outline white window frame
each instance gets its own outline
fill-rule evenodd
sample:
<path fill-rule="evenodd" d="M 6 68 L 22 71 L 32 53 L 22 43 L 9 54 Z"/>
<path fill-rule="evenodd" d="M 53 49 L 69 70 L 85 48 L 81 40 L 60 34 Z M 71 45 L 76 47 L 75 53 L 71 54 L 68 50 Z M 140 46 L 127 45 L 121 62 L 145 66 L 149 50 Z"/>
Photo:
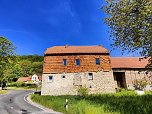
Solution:
<path fill-rule="evenodd" d="M 53 76 L 48 76 L 48 82 L 53 82 Z M 50 77 L 52 77 L 52 80 L 50 80 Z"/>
<path fill-rule="evenodd" d="M 93 80 L 93 77 L 93 73 L 88 73 L 88 80 Z M 91 76 L 90 74 L 91 74 L 92 74 Z"/>

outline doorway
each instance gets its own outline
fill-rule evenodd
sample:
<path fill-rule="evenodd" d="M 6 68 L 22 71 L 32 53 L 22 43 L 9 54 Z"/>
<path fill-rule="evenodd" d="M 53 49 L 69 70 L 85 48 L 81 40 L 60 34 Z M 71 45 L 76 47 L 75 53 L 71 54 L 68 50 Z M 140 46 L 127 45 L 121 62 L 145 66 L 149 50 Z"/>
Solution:
<path fill-rule="evenodd" d="M 117 87 L 122 88 L 127 88 L 125 74 L 125 72 L 115 72 L 113 73 L 114 75 L 114 79 L 117 83 Z"/>
<path fill-rule="evenodd" d="M 74 74 L 73 85 L 78 86 L 82 86 L 82 81 L 81 76 L 78 72 L 77 74 Z"/>

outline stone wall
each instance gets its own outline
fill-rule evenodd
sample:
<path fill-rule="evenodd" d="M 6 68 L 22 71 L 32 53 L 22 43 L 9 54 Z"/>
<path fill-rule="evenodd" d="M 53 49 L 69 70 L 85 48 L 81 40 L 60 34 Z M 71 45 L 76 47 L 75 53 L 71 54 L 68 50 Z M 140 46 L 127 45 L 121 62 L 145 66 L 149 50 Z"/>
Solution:
<path fill-rule="evenodd" d="M 89 93 L 108 93 L 115 92 L 116 84 L 113 77 L 113 73 L 112 71 L 106 72 L 101 71 L 99 72 L 88 72 L 70 73 L 52 74 L 43 74 L 42 79 L 42 89 L 41 91 L 42 95 L 76 95 L 77 93 L 77 91 L 80 86 L 85 87 L 87 87 L 89 89 Z M 77 80 L 82 82 L 77 82 L 80 84 L 74 84 L 74 76 L 79 76 L 81 77 L 81 81 L 80 79 Z M 93 80 L 89 80 L 88 77 L 88 73 L 92 73 L 93 75 Z M 53 81 L 49 82 L 48 81 L 48 76 L 53 76 Z M 62 77 L 65 76 L 65 78 Z"/>
<path fill-rule="evenodd" d="M 129 89 L 134 89 L 133 84 L 133 82 L 137 79 L 147 78 L 146 79 L 149 83 L 150 79 L 152 82 L 152 72 L 147 72 L 147 70 L 145 69 L 112 69 L 116 72 L 120 72 L 118 71 L 125 72 L 125 77 L 128 90 Z M 152 88 L 151 89 L 150 85 L 146 85 L 148 86 L 144 89 L 149 90 L 151 90 Z"/>
<path fill-rule="evenodd" d="M 147 80 L 148 82 L 150 78 L 150 75 L 152 75 L 152 72 L 147 73 L 149 74 L 146 73 L 147 71 L 143 69 L 144 70 L 140 70 L 136 69 L 137 70 L 133 69 L 135 70 L 126 70 L 125 74 L 126 78 L 126 81 L 128 89 L 134 89 L 133 85 L 133 81 L 137 79 L 139 79 L 146 78 Z M 148 86 L 144 89 L 149 90 L 151 90 L 152 88 L 151 89 L 150 85 L 146 85 Z"/>

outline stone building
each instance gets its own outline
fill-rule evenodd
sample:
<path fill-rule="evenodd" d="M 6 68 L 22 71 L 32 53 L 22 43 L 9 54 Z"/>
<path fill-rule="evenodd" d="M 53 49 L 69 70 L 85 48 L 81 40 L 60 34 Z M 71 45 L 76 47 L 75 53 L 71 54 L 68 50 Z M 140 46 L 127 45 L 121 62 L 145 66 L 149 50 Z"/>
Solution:
<path fill-rule="evenodd" d="M 110 58 L 110 54 L 108 50 L 101 46 L 71 46 L 65 45 L 67 46 L 57 46 L 50 48 L 47 49 L 44 55 L 44 63 L 42 81 L 42 85 L 41 94 L 44 95 L 69 95 L 67 94 L 73 95 L 77 94 L 77 91 L 79 87 L 86 87 L 89 89 L 90 93 L 104 93 L 115 92 L 115 88 L 119 87 L 133 89 L 132 81 L 135 79 L 141 78 L 149 74 L 146 73 L 145 69 L 146 63 L 147 65 L 147 60 L 139 61 L 139 58 Z"/>
<path fill-rule="evenodd" d="M 42 89 L 41 91 L 42 95 L 61 95 L 70 94 L 74 95 L 77 94 L 77 89 L 81 86 L 89 88 L 91 94 L 92 93 L 111 92 L 115 92 L 115 90 L 116 82 L 114 81 L 113 74 L 110 62 L 110 58 L 109 51 L 103 47 L 101 46 L 71 46 L 65 45 L 67 46 L 57 46 L 50 48 L 47 49 L 44 56 L 44 64 L 42 80 Z"/>
<path fill-rule="evenodd" d="M 146 59 L 141 58 L 137 57 L 111 57 L 111 62 L 114 78 L 114 80 L 117 82 L 117 86 L 121 88 L 134 89 L 133 84 L 134 80 L 135 80 L 146 78 L 147 81 L 152 81 L 151 78 L 152 80 L 152 69 L 148 68 L 146 68 L 149 59 L 148 58 Z M 151 90 L 152 88 L 149 86 L 151 85 L 147 85 L 146 89 L 149 90 Z"/>

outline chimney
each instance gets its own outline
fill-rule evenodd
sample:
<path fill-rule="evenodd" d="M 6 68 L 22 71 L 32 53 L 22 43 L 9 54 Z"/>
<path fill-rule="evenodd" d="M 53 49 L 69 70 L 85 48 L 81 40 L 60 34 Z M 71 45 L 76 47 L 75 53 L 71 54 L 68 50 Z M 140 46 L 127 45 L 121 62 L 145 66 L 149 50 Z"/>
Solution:
<path fill-rule="evenodd" d="M 68 48 L 69 45 L 67 44 L 66 43 L 65 48 Z"/>

